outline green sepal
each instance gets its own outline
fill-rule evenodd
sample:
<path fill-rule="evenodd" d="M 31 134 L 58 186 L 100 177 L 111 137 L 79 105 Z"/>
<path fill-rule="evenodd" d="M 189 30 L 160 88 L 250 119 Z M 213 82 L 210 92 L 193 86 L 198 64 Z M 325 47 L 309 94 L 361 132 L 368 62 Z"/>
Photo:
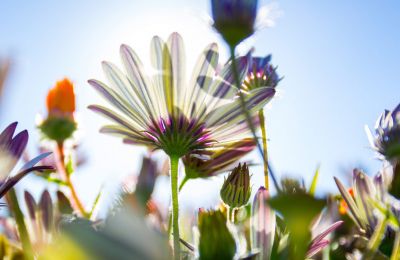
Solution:
<path fill-rule="evenodd" d="M 59 142 L 62 142 L 71 137 L 74 132 L 76 131 L 77 127 L 77 126 L 76 122 L 72 119 L 65 117 L 48 117 L 39 127 L 39 128 L 46 138 Z"/>

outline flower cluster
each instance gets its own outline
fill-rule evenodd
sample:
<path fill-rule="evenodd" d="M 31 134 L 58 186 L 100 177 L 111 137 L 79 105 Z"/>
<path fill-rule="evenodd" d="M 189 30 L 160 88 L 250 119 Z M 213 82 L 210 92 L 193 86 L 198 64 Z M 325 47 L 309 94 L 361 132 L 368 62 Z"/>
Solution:
<path fill-rule="evenodd" d="M 124 44 L 120 48 L 122 67 L 106 61 L 101 64 L 107 81 L 92 79 L 87 82 L 107 103 L 90 105 L 89 109 L 105 117 L 110 122 L 101 128 L 100 132 L 117 136 L 127 144 L 147 147 L 141 161 L 133 161 L 132 166 L 140 169 L 137 174 L 126 176 L 114 195 L 106 182 L 107 193 L 100 190 L 90 198 L 82 198 L 75 185 L 79 178 L 81 161 L 78 156 L 76 134 L 80 128 L 75 115 L 77 108 L 75 86 L 68 77 L 56 82 L 43 100 L 47 110 L 45 118 L 37 126 L 42 138 L 38 145 L 43 153 L 31 160 L 27 152 L 28 134 L 26 130 L 17 132 L 17 123 L 9 124 L 0 134 L 0 196 L 9 210 L 0 216 L 0 257 L 6 259 L 169 259 L 347 259 L 400 259 L 400 104 L 393 111 L 385 111 L 378 120 L 374 133 L 368 132 L 373 149 L 378 152 L 383 163 L 383 169 L 373 178 L 360 169 L 354 169 L 350 184 L 335 177 L 338 193 L 326 194 L 318 190 L 319 166 L 308 186 L 306 180 L 298 178 L 278 178 L 271 166 L 268 146 L 267 123 L 268 115 L 264 108 L 274 97 L 281 79 L 271 61 L 271 55 L 256 57 L 249 50 L 245 56 L 237 55 L 236 46 L 254 34 L 258 0 L 211 0 L 213 26 L 229 46 L 230 58 L 221 62 L 219 45 L 210 42 L 201 52 L 192 72 L 186 73 L 185 43 L 179 33 L 172 33 L 166 41 L 157 36 L 152 37 L 150 48 L 150 69 L 132 48 Z M 186 182 L 191 181 L 193 186 L 201 189 L 202 182 L 196 179 L 218 180 L 225 175 L 218 188 L 219 200 L 207 209 L 191 205 L 181 208 L 179 203 L 188 191 L 194 196 L 197 190 L 187 188 L 181 192 Z M 22 185 L 15 185 L 30 172 L 46 187 L 42 190 L 34 189 L 18 190 Z M 0 94 L 8 67 L 0 62 Z M 18 172 L 12 172 L 22 157 L 26 162 Z M 170 199 L 165 199 L 165 182 L 168 178 Z M 259 171 L 256 159 L 262 158 L 263 171 Z M 259 157 L 246 157 L 257 149 Z M 258 177 L 264 177 L 264 183 L 260 185 Z M 269 176 L 274 184 L 269 186 Z M 105 162 L 112 162 L 111 156 Z"/>

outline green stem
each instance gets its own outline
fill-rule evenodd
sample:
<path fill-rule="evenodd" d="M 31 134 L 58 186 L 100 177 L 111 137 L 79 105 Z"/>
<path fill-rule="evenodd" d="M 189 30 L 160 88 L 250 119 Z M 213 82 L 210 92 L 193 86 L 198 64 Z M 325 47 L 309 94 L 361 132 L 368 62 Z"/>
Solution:
<path fill-rule="evenodd" d="M 20 238 L 22 246 L 26 259 L 34 259 L 33 254 L 33 249 L 25 223 L 24 218 L 24 216 L 20 208 L 16 194 L 15 189 L 11 188 L 8 192 L 6 196 L 8 202 L 13 216 L 16 222 L 18 231 Z"/>
<path fill-rule="evenodd" d="M 235 214 L 236 208 L 232 208 L 231 213 L 231 223 L 234 224 L 235 224 Z"/>
<path fill-rule="evenodd" d="M 375 228 L 374 232 L 371 237 L 368 243 L 368 251 L 365 256 L 365 259 L 374 259 L 374 257 L 377 252 L 382 241 L 383 240 L 387 224 L 387 218 L 378 221 L 378 223 Z"/>
<path fill-rule="evenodd" d="M 230 219 L 231 221 L 230 216 L 230 211 L 231 213 L 230 207 L 226 205 L 227 212 L 226 221 L 227 224 L 230 223 Z"/>
<path fill-rule="evenodd" d="M 264 175 L 265 187 L 268 191 L 269 189 L 269 185 L 268 166 L 268 162 L 267 143 L 267 135 L 266 130 L 264 113 L 263 109 L 260 109 L 259 111 L 259 115 L 260 125 L 262 136 L 263 151 L 264 161 Z"/>
<path fill-rule="evenodd" d="M 172 212 L 170 211 L 168 215 L 168 222 L 167 233 L 169 234 L 171 233 L 172 225 Z M 182 181 L 179 187 L 179 192 L 180 192 L 186 183 L 189 179 L 189 177 L 188 179 L 186 175 L 185 177 Z"/>
<path fill-rule="evenodd" d="M 167 231 L 168 237 L 171 233 L 172 227 L 172 212 L 173 211 L 169 210 L 168 215 L 168 224 Z"/>
<path fill-rule="evenodd" d="M 173 241 L 174 259 L 179 260 L 180 258 L 179 225 L 179 215 L 178 192 L 178 167 L 179 157 L 170 156 L 170 172 L 171 184 L 172 206 L 172 223 L 173 237 Z"/>
<path fill-rule="evenodd" d="M 86 211 L 83 205 L 78 196 L 74 186 L 71 180 L 70 176 L 67 171 L 65 163 L 64 147 L 64 143 L 62 142 L 57 142 L 57 148 L 59 156 L 60 171 L 62 171 L 62 174 L 67 185 L 70 191 L 73 202 L 73 205 L 77 211 L 79 211 L 84 218 L 90 218 L 90 214 L 86 212 Z"/>
<path fill-rule="evenodd" d="M 180 192 L 186 183 L 186 182 L 190 179 L 185 176 L 181 183 L 180 182 L 179 188 L 179 192 Z"/>
<path fill-rule="evenodd" d="M 393 248 L 390 260 L 394 260 L 399 259 L 400 255 L 400 232 L 398 232 L 400 231 L 396 232 L 396 234 Z"/>
<path fill-rule="evenodd" d="M 241 105 L 242 110 L 248 125 L 255 140 L 258 149 L 263 159 L 264 163 L 268 165 L 265 160 L 263 153 L 263 150 L 258 140 L 255 127 L 252 123 L 251 116 L 249 112 L 246 108 L 246 101 L 244 97 L 244 95 L 241 90 L 241 84 L 238 73 L 235 56 L 235 46 L 230 46 L 230 52 L 232 63 L 232 70 L 234 78 L 236 83 L 236 87 L 238 88 L 239 97 Z M 272 178 L 275 187 L 278 193 L 281 191 L 279 187 L 278 183 L 273 173 L 271 172 L 270 174 Z"/>

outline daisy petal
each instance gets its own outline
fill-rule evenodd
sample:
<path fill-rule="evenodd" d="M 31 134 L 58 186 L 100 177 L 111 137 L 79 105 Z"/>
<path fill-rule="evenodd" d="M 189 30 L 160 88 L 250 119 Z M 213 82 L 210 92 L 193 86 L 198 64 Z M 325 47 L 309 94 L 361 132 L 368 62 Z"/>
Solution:
<path fill-rule="evenodd" d="M 207 118 L 207 121 L 210 126 L 213 126 L 227 123 L 232 124 L 236 123 L 244 118 L 242 106 L 241 101 L 237 98 L 232 102 L 226 105 L 219 107 L 212 112 L 209 118 Z M 263 87 L 265 88 L 259 88 L 252 90 L 249 94 L 245 96 L 246 109 L 250 114 L 260 109 L 268 103 L 272 98 L 275 94 L 275 88 Z"/>
<path fill-rule="evenodd" d="M 99 81 L 95 80 L 89 80 L 88 83 L 93 86 L 95 90 L 96 90 L 108 101 L 116 108 L 122 112 L 123 113 L 127 115 L 133 120 L 137 122 L 145 129 L 146 125 L 141 115 L 142 115 L 139 110 L 138 112 L 135 107 L 130 106 L 124 98 L 120 96 L 117 92 L 112 89 L 107 87 L 106 85 Z"/>

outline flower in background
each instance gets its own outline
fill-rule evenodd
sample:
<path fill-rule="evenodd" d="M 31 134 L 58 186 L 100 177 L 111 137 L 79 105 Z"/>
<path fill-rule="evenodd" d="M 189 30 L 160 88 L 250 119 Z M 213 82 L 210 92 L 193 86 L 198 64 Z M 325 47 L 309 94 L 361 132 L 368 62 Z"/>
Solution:
<path fill-rule="evenodd" d="M 10 59 L 8 59 L 0 58 L 0 97 L 2 96 L 4 89 L 4 88 L 8 74 L 9 74 L 11 63 Z"/>
<path fill-rule="evenodd" d="M 400 103 L 393 111 L 385 110 L 384 112 L 378 119 L 375 126 L 375 137 L 372 133 L 370 129 L 366 126 L 366 131 L 370 141 L 372 147 L 385 159 L 390 162 L 396 161 L 400 161 Z"/>
<path fill-rule="evenodd" d="M 198 217 L 198 226 L 200 235 L 199 242 L 199 259 L 205 260 L 220 259 L 233 259 L 236 252 L 236 245 L 235 241 L 226 224 L 226 219 L 224 215 L 221 211 L 206 211 L 200 210 Z"/>
<path fill-rule="evenodd" d="M 239 165 L 235 168 L 232 171 L 225 180 L 220 192 L 220 195 L 224 203 L 232 209 L 240 208 L 248 203 L 251 193 L 250 180 L 250 176 L 248 167 L 245 162 L 242 166 L 239 162 Z"/>
<path fill-rule="evenodd" d="M 45 136 L 51 140 L 57 141 L 59 143 L 63 143 L 66 139 L 70 138 L 76 129 L 76 123 L 74 119 L 75 105 L 75 97 L 73 83 L 69 79 L 65 78 L 64 80 L 58 81 L 54 87 L 49 90 L 46 101 L 48 114 L 47 118 L 39 125 L 40 129 Z"/>
<path fill-rule="evenodd" d="M 250 57 L 247 75 L 242 85 L 242 89 L 246 91 L 252 90 L 261 87 L 268 87 L 275 88 L 281 79 L 278 75 L 276 71 L 277 68 L 272 66 L 270 62 L 271 60 L 271 55 L 268 55 L 264 57 Z"/>
<path fill-rule="evenodd" d="M 189 179 L 200 178 L 206 178 L 210 177 L 215 176 L 227 170 L 231 165 L 235 163 L 241 158 L 246 155 L 250 152 L 255 148 L 255 141 L 251 138 L 247 138 L 231 144 L 230 144 L 225 147 L 216 150 L 208 151 L 203 154 L 192 153 L 187 155 L 182 158 L 183 163 L 185 167 L 185 178 Z"/>
<path fill-rule="evenodd" d="M 322 249 L 323 249 L 330 244 L 330 240 L 326 238 L 328 236 L 343 224 L 343 221 L 337 221 L 315 236 L 312 240 L 310 244 L 306 255 L 307 259 L 309 259 L 318 253 L 322 251 Z"/>
<path fill-rule="evenodd" d="M 213 26 L 221 35 L 227 43 L 231 46 L 235 46 L 250 36 L 254 33 L 254 26 L 256 17 L 258 2 L 257 0 L 212 0 L 211 3 L 212 14 L 214 22 Z"/>
<path fill-rule="evenodd" d="M 339 202 L 339 206 L 338 210 L 341 215 L 343 215 L 347 214 L 348 208 L 348 206 L 346 202 L 342 197 Z M 349 188 L 348 191 L 349 195 L 353 198 L 354 198 L 354 193 L 352 188 Z"/>
<path fill-rule="evenodd" d="M 0 190 L 0 197 L 3 197 L 7 191 L 11 189 L 16 183 L 29 173 L 35 171 L 51 171 L 55 169 L 50 166 L 34 166 L 38 163 L 52 153 L 44 153 L 36 157 L 28 162 L 13 176 L 9 176 L 9 175 L 21 157 L 26 147 L 29 137 L 27 130 L 22 131 L 14 136 L 17 125 L 17 122 L 14 122 L 7 127 L 0 135 L 0 183 L 1 181 Z"/>
<path fill-rule="evenodd" d="M 42 193 L 38 202 L 33 198 L 32 194 L 27 191 L 24 192 L 24 197 L 26 206 L 28 210 L 29 220 L 30 234 L 29 232 L 30 239 L 36 252 L 41 251 L 45 245 L 50 244 L 51 241 L 55 233 L 56 229 L 57 222 L 56 213 L 58 213 L 58 218 L 61 219 L 59 213 L 54 209 L 52 200 L 50 194 L 46 189 Z"/>
<path fill-rule="evenodd" d="M 160 174 L 157 168 L 157 166 L 156 161 L 155 161 L 149 157 L 143 157 L 141 169 L 138 178 L 136 185 L 135 194 L 137 198 L 142 205 L 146 205 L 147 203 L 150 199 L 154 189 L 155 183 L 157 178 Z"/>
<path fill-rule="evenodd" d="M 342 183 L 335 177 L 334 179 L 345 203 L 346 203 L 346 212 L 348 215 L 360 229 L 364 233 L 368 236 L 372 234 L 378 222 L 378 217 L 375 213 L 376 203 L 381 203 L 386 205 L 388 197 L 387 197 L 386 189 L 382 175 L 377 175 L 373 180 L 368 176 L 358 169 L 354 169 L 353 174 L 353 181 L 351 189 L 346 189 Z"/>

